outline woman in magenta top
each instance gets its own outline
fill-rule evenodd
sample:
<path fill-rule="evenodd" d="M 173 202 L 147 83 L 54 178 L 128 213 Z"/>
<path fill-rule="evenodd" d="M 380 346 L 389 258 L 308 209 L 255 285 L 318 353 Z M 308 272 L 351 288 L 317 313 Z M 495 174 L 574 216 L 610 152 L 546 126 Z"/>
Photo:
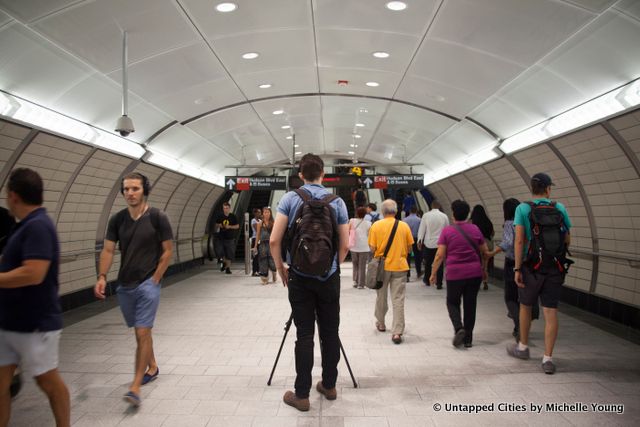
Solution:
<path fill-rule="evenodd" d="M 470 210 L 469 206 L 465 201 L 457 200 L 451 204 L 454 220 L 454 224 L 444 228 L 438 241 L 438 249 L 431 270 L 430 284 L 434 284 L 436 280 L 435 273 L 444 259 L 446 266 L 445 275 L 447 286 L 447 308 L 455 332 L 452 345 L 459 347 L 464 343 L 464 347 L 471 347 L 473 329 L 475 324 L 477 296 L 481 281 L 486 278 L 486 261 L 489 251 L 483 235 L 477 226 L 467 222 Z M 464 319 L 462 319 L 460 310 L 461 298 L 464 306 Z"/>

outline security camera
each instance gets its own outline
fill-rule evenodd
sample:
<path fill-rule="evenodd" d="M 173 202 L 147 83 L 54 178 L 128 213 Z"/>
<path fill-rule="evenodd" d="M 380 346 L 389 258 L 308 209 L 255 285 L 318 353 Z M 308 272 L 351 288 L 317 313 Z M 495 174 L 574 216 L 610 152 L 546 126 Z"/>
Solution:
<path fill-rule="evenodd" d="M 118 119 L 115 131 L 119 133 L 122 137 L 126 137 L 135 131 L 132 120 L 127 115 L 123 115 Z"/>

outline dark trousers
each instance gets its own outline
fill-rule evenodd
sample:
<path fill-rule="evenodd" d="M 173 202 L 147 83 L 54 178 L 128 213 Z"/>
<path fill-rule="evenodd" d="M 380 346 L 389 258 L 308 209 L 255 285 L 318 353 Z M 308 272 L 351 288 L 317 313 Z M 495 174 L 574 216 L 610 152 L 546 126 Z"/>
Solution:
<path fill-rule="evenodd" d="M 414 237 L 414 242 L 412 247 L 413 249 L 412 250 L 414 258 L 414 262 L 417 275 L 419 277 L 422 273 L 422 258 L 423 258 L 421 250 L 418 250 L 417 243 L 417 239 L 418 238 Z M 411 266 L 410 260 L 410 256 L 408 256 L 407 259 L 408 265 Z M 407 273 L 407 277 L 410 277 L 410 269 Z"/>
<path fill-rule="evenodd" d="M 513 320 L 515 330 L 519 330 L 519 309 L 518 288 L 514 279 L 514 271 L 515 261 L 509 258 L 505 258 L 504 267 L 504 299 L 507 309 L 507 316 Z"/>
<path fill-rule="evenodd" d="M 477 297 L 482 279 L 482 277 L 459 280 L 447 280 L 447 307 L 452 324 L 456 332 L 461 329 L 466 330 L 466 335 L 465 342 L 471 342 L 472 338 L 472 333 L 475 325 L 476 313 Z M 460 310 L 461 298 L 463 303 L 464 319 L 462 319 Z"/>
<path fill-rule="evenodd" d="M 431 267 L 436 255 L 437 248 L 427 248 L 426 245 L 423 249 L 424 252 L 423 255 L 425 262 L 425 271 L 423 281 L 424 283 L 428 284 L 431 273 L 432 268 Z M 440 266 L 437 273 L 437 279 L 436 283 L 438 287 L 442 287 L 443 279 L 444 261 Z"/>
<path fill-rule="evenodd" d="M 340 282 L 339 271 L 335 272 L 327 281 L 323 282 L 315 279 L 298 276 L 290 268 L 288 284 L 288 295 L 297 332 L 297 340 L 295 344 L 295 362 L 296 368 L 295 393 L 298 398 L 308 398 L 312 382 L 312 370 L 314 362 L 314 332 L 316 317 L 318 324 L 322 361 L 322 381 L 325 388 L 330 389 L 335 387 L 338 372 L 337 367 L 340 358 L 339 323 L 339 314 Z"/>
<path fill-rule="evenodd" d="M 252 275 L 256 275 L 259 271 L 259 257 L 257 251 L 254 255 L 252 252 Z M 251 239 L 251 244 L 253 248 L 253 246 L 255 242 L 255 237 Z"/>

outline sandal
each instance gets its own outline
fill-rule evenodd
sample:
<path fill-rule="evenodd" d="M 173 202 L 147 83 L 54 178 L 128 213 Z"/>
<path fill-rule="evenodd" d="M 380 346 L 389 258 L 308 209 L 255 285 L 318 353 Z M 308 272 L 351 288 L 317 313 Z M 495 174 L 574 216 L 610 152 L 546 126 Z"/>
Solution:
<path fill-rule="evenodd" d="M 379 332 L 384 332 L 386 331 L 386 327 L 378 322 L 376 322 L 376 327 Z"/>
<path fill-rule="evenodd" d="M 392 342 L 396 344 L 400 344 L 402 341 L 402 336 L 399 334 L 395 334 L 397 335 L 393 335 L 392 340 Z"/>

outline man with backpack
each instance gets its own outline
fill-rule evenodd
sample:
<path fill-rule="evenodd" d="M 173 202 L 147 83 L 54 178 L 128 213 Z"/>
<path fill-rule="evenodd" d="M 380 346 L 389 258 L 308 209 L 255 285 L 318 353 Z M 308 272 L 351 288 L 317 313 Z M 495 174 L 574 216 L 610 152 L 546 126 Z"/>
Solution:
<path fill-rule="evenodd" d="M 533 201 L 522 203 L 517 207 L 514 221 L 516 234 L 514 248 L 515 263 L 514 278 L 519 289 L 520 313 L 520 338 L 518 343 L 512 343 L 507 346 L 507 353 L 516 358 L 529 359 L 528 339 L 531 323 L 532 307 L 539 297 L 542 306 L 545 320 L 545 350 L 542 362 L 542 369 L 547 374 L 554 374 L 556 367 L 551 358 L 558 331 L 557 309 L 561 293 L 561 289 L 569 266 L 573 262 L 565 257 L 570 241 L 569 231 L 571 223 L 565 207 L 560 203 L 550 200 L 552 181 L 548 174 L 538 173 L 531 178 L 531 189 L 533 196 Z"/>
<path fill-rule="evenodd" d="M 94 290 L 95 297 L 105 300 L 105 289 L 108 273 L 114 258 L 116 242 L 119 242 L 121 260 L 116 289 L 119 305 L 127 325 L 134 328 L 137 345 L 135 360 L 135 377 L 124 397 L 125 401 L 136 407 L 141 406 L 140 387 L 156 379 L 159 372 L 153 349 L 152 330 L 160 298 L 161 280 L 168 267 L 172 257 L 173 237 L 171 226 L 165 213 L 148 205 L 147 200 L 150 190 L 150 183 L 146 176 L 135 172 L 126 175 L 121 182 L 121 192 L 128 206 L 110 218 L 99 262 L 99 272 Z"/>
<path fill-rule="evenodd" d="M 372 223 L 372 224 L 376 222 L 377 220 L 381 219 L 380 215 L 377 211 L 377 205 L 374 203 L 370 203 L 366 206 L 367 212 L 367 214 L 366 214 L 364 219 Z"/>
<path fill-rule="evenodd" d="M 297 332 L 297 340 L 295 346 L 295 363 L 296 369 L 295 392 L 287 391 L 282 398 L 285 403 L 301 411 L 309 411 L 309 394 L 312 383 L 314 328 L 317 317 L 322 357 L 322 380 L 317 383 L 316 390 L 330 400 L 336 399 L 337 364 L 340 358 L 339 323 L 340 273 L 339 265 L 346 257 L 348 250 L 348 215 L 345 201 L 330 193 L 321 185 L 324 174 L 324 163 L 320 157 L 309 153 L 300 158 L 299 176 L 305 184 L 299 189 L 285 194 L 278 205 L 278 211 L 270 240 L 271 252 L 278 272 L 288 290 L 288 295 Z M 282 248 L 286 254 L 287 269 L 283 264 Z"/>

